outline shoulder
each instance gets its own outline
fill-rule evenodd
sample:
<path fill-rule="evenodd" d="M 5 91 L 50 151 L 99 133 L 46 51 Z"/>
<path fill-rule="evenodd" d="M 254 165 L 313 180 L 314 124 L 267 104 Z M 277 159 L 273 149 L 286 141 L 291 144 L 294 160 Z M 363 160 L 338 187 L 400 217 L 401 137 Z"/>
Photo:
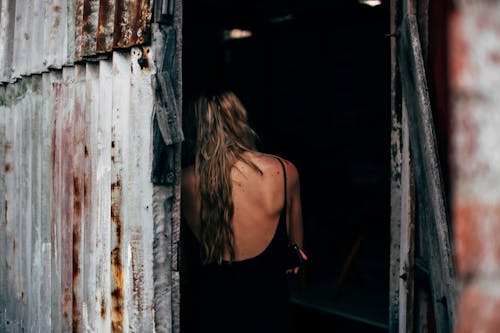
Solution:
<path fill-rule="evenodd" d="M 283 162 L 287 176 L 288 181 L 295 181 L 299 179 L 299 173 L 297 168 L 292 161 L 280 156 L 271 154 L 261 153 L 257 153 L 255 157 L 257 161 L 257 165 L 263 166 L 263 169 L 282 170 L 282 165 L 279 161 Z"/>

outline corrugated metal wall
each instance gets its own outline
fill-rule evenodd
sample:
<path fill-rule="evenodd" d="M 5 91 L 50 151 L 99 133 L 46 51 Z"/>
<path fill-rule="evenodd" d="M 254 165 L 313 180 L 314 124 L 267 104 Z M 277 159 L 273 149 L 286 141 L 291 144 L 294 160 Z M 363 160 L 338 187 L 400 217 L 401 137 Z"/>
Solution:
<path fill-rule="evenodd" d="M 180 105 L 180 52 L 177 47 L 180 36 L 181 1 L 159 1 L 157 17 L 163 20 L 175 7 L 179 15 L 168 27 L 156 27 L 160 41 L 158 48 L 151 39 L 152 0 L 33 0 L 0 0 L 0 102 L 0 332 L 165 332 L 178 331 L 178 277 L 176 257 L 179 215 L 179 138 L 165 144 L 165 124 Z M 170 105 L 177 100 L 176 108 L 166 117 L 156 99 L 163 98 L 154 85 L 159 76 L 162 82 L 170 75 L 175 94 L 164 98 Z M 168 167 L 161 167 L 165 156 L 169 159 Z M 164 177 L 168 170 L 174 177 Z M 159 66 L 155 62 L 155 56 L 159 57 Z M 169 43 L 161 40 L 165 35 Z"/>
<path fill-rule="evenodd" d="M 139 58 L 150 49 L 133 48 L 123 52 L 114 52 L 112 59 L 72 67 L 24 78 L 16 83 L 1 87 L 0 100 L 2 162 L 0 194 L 4 197 L 0 225 L 2 259 L 0 263 L 1 308 L 0 327 L 5 322 L 5 331 L 18 330 L 48 332 L 86 331 L 107 332 L 112 326 L 114 331 L 153 332 L 153 284 L 152 263 L 153 224 L 152 209 L 153 187 L 150 181 L 152 154 L 152 104 L 151 69 L 139 67 Z"/>

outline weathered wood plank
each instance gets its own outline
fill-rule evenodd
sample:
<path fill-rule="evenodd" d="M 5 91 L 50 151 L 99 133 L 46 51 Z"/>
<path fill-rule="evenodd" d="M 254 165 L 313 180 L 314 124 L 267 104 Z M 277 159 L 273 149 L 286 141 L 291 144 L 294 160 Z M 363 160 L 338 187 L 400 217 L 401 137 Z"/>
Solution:
<path fill-rule="evenodd" d="M 422 218 L 428 236 L 430 253 L 429 261 L 431 278 L 431 285 L 438 332 L 448 332 L 452 330 L 455 317 L 456 299 L 455 266 L 452 256 L 453 250 L 449 237 L 448 222 L 437 148 L 424 68 L 418 33 L 418 28 L 415 16 L 411 15 L 405 18 L 402 27 L 398 45 L 398 59 L 401 64 L 400 68 L 405 101 L 408 112 L 410 124 L 410 141 L 416 180 L 416 187 L 419 204 L 419 214 Z"/>
<path fill-rule="evenodd" d="M 409 128 L 407 111 L 403 103 L 402 118 L 402 163 L 401 186 L 401 212 L 400 243 L 399 298 L 399 332 L 413 333 L 414 322 L 413 318 L 414 296 L 414 230 L 415 226 L 414 211 L 414 190 L 413 177 L 411 163 L 409 135 Z"/>
<path fill-rule="evenodd" d="M 389 292 L 389 332 L 394 333 L 399 332 L 399 281 L 401 220 L 401 199 L 402 149 L 402 131 L 401 90 L 396 50 L 396 43 L 395 38 L 391 38 L 391 149 L 391 156 L 390 205 L 391 205 L 390 242 Z M 390 0 L 390 24 L 391 32 L 394 33 L 401 22 L 401 1 L 395 0 Z"/>

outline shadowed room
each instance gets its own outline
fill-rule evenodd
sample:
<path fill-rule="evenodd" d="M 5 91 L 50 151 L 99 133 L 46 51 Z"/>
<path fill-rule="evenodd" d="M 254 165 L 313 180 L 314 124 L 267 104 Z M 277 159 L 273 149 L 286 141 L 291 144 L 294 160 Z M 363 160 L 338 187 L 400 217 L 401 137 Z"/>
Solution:
<path fill-rule="evenodd" d="M 187 96 L 199 87 L 221 85 L 231 88 L 239 95 L 248 112 L 250 124 L 259 136 L 259 149 L 267 153 L 280 155 L 294 163 L 300 174 L 306 252 L 310 260 L 299 275 L 289 278 L 297 332 L 386 332 L 388 327 L 389 285 L 390 183 L 390 75 L 389 5 L 387 1 L 375 7 L 352 0 L 336 1 L 274 1 L 186 0 L 184 4 L 182 65 L 183 95 Z M 189 301 L 196 296 L 189 293 L 190 261 L 197 254 L 190 250 L 189 232 L 183 229 L 184 267 L 181 278 L 181 325 L 188 326 Z"/>

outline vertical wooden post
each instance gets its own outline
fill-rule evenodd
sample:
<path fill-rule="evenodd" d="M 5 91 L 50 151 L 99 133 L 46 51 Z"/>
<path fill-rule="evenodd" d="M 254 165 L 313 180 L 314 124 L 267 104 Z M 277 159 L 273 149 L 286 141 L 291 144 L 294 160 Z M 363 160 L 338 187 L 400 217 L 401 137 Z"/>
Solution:
<path fill-rule="evenodd" d="M 394 35 L 391 39 L 391 185 L 391 223 L 390 232 L 391 236 L 390 247 L 390 279 L 389 302 L 389 332 L 394 333 L 399 332 L 399 288 L 400 244 L 401 212 L 401 185 L 402 163 L 402 136 L 401 89 L 396 51 L 396 39 Z M 391 0 L 390 5 L 390 14 L 391 20 L 390 24 L 391 34 L 396 34 L 397 27 L 401 24 L 402 10 L 402 0 Z"/>

